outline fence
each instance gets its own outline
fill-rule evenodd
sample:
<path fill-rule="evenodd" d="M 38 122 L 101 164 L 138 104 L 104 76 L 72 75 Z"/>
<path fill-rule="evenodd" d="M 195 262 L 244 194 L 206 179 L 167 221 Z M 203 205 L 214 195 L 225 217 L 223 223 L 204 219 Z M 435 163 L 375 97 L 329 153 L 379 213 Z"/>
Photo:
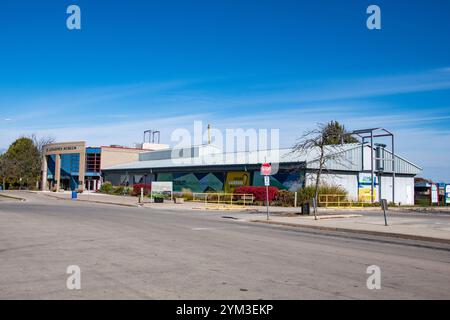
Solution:
<path fill-rule="evenodd" d="M 363 207 L 365 203 L 366 202 L 356 202 L 348 199 L 348 198 L 346 194 L 320 194 L 318 197 L 318 206 L 327 208 L 330 207 Z"/>
<path fill-rule="evenodd" d="M 225 193 L 193 193 L 193 202 L 203 203 L 207 205 L 226 206 L 233 207 L 237 206 L 244 207 L 254 202 L 254 194 L 247 194 Z"/>

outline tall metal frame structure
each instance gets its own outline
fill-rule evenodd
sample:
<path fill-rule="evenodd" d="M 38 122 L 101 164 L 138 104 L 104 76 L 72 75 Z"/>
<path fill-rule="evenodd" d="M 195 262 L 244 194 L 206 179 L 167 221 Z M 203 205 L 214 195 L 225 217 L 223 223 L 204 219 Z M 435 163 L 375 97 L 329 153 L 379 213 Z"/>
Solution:
<path fill-rule="evenodd" d="M 396 176 L 395 169 L 395 162 L 396 158 L 395 153 L 395 142 L 393 133 L 383 128 L 371 128 L 367 129 L 356 130 L 349 133 L 351 135 L 356 135 L 361 138 L 362 146 L 362 159 L 363 157 L 362 165 L 364 170 L 364 146 L 366 142 L 366 139 L 370 139 L 371 157 L 371 202 L 374 203 L 374 179 L 375 173 L 374 164 L 374 160 L 391 161 L 392 163 L 392 202 L 395 203 L 395 180 Z M 383 154 L 380 158 L 374 158 L 374 138 L 380 138 L 382 137 L 391 137 L 391 145 L 392 159 L 383 158 Z M 381 178 L 379 182 L 381 185 Z M 380 196 L 380 202 L 381 200 L 381 194 Z"/>
<path fill-rule="evenodd" d="M 156 130 L 145 130 L 144 132 L 143 141 L 145 144 L 147 136 L 148 136 L 148 142 L 151 143 L 155 143 L 159 144 L 160 142 L 160 131 Z"/>

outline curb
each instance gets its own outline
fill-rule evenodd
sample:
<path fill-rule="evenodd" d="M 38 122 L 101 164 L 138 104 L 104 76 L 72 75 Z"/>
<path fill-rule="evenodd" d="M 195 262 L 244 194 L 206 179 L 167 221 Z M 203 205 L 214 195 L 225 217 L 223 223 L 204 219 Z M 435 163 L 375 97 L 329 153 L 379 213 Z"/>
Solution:
<path fill-rule="evenodd" d="M 134 204 L 115 203 L 113 202 L 106 202 L 94 200 L 83 199 L 77 198 L 78 199 L 65 198 L 61 198 L 59 197 L 46 194 L 44 195 L 46 196 L 57 200 L 74 201 L 89 202 L 102 204 L 115 205 L 130 207 L 140 207 L 142 206 L 138 203 L 134 205 Z"/>
<path fill-rule="evenodd" d="M 114 205 L 124 206 L 129 207 L 142 207 L 139 203 L 134 205 L 133 204 L 115 203 L 109 202 L 105 202 L 93 200 L 79 199 L 79 198 L 74 201 L 76 201 L 87 202 L 103 204 Z M 67 200 L 72 201 L 72 199 L 58 199 L 61 200 Z"/>
<path fill-rule="evenodd" d="M 25 201 L 27 200 L 24 198 L 17 197 L 8 195 L 0 194 L 0 197 L 2 197 L 16 200 L 24 202 Z"/>
<path fill-rule="evenodd" d="M 450 239 L 435 238 L 431 237 L 423 236 L 412 235 L 397 233 L 384 232 L 380 231 L 362 230 L 351 229 L 345 228 L 335 227 L 317 226 L 300 224 L 281 222 L 270 221 L 256 220 L 246 220 L 252 222 L 263 223 L 277 225 L 293 227 L 315 229 L 317 230 L 328 231 L 346 232 L 350 233 L 389 237 L 393 238 L 411 240 L 424 241 L 437 243 L 450 244 Z"/>

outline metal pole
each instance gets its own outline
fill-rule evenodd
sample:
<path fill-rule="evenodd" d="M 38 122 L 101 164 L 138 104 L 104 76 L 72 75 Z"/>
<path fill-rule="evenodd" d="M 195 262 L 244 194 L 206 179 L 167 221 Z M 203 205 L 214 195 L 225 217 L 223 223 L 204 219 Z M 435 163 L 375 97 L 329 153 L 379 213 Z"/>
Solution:
<path fill-rule="evenodd" d="M 315 197 L 313 197 L 313 201 L 314 213 L 314 219 L 317 220 L 318 220 L 317 217 L 317 212 L 316 214 L 317 208 L 317 198 Z"/>
<path fill-rule="evenodd" d="M 383 200 L 383 210 L 384 216 L 385 226 L 388 226 L 387 221 L 386 213 L 386 209 L 387 203 L 386 204 Z"/>
<path fill-rule="evenodd" d="M 362 140 L 361 149 L 361 171 L 364 171 L 364 149 L 365 139 L 363 136 Z"/>
<path fill-rule="evenodd" d="M 374 162 L 373 143 L 373 131 L 371 131 L 371 146 L 370 144 L 371 152 L 371 203 L 374 203 Z"/>
<path fill-rule="evenodd" d="M 380 171 L 379 176 L 379 201 L 383 200 L 382 199 L 382 174 Z"/>
<path fill-rule="evenodd" d="M 267 216 L 267 220 L 269 220 L 269 198 L 268 187 L 266 184 L 266 200 Z"/>
<path fill-rule="evenodd" d="M 393 172 L 392 179 L 392 201 L 395 205 L 395 169 L 395 152 L 394 139 L 394 135 L 392 134 L 392 171 Z"/>

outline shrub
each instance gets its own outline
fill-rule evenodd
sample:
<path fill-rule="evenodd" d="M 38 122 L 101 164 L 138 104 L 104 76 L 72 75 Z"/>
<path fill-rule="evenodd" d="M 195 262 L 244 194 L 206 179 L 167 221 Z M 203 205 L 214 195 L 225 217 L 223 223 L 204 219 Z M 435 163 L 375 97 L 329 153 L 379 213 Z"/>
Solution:
<path fill-rule="evenodd" d="M 306 186 L 306 187 L 298 189 L 297 191 L 298 195 L 297 202 L 298 200 L 298 205 L 300 205 L 306 203 L 310 201 L 314 198 L 315 193 L 315 189 L 314 186 Z"/>
<path fill-rule="evenodd" d="M 266 187 L 264 186 L 242 186 L 244 187 L 240 187 L 236 188 L 235 193 L 242 194 L 253 194 L 255 198 L 255 201 L 263 201 L 263 203 L 266 199 Z M 276 187 L 269 186 L 268 189 L 268 194 L 269 202 L 272 202 L 276 197 L 278 193 L 278 188 Z"/>
<path fill-rule="evenodd" d="M 346 195 L 347 193 L 347 192 L 342 186 L 338 185 L 335 185 L 323 184 L 319 186 L 319 194 L 327 194 Z"/>
<path fill-rule="evenodd" d="M 304 203 L 312 201 L 315 195 L 315 186 L 307 186 L 305 187 L 297 190 L 298 194 L 298 205 L 300 205 Z M 340 195 L 347 195 L 347 191 L 342 187 L 337 185 L 333 185 L 323 184 L 319 186 L 319 195 L 329 194 Z M 331 201 L 337 201 L 337 199 L 333 200 L 332 198 L 328 199 Z M 342 197 L 339 199 L 343 199 Z"/>
<path fill-rule="evenodd" d="M 182 198 L 186 201 L 192 201 L 193 199 L 193 194 L 191 190 L 189 189 L 182 188 L 181 195 L 182 193 Z"/>
<path fill-rule="evenodd" d="M 124 192 L 124 194 L 131 196 L 133 196 L 133 188 L 131 187 L 125 187 Z"/>
<path fill-rule="evenodd" d="M 286 207 L 290 207 L 294 206 L 295 197 L 293 192 L 286 190 L 279 190 L 274 204 L 278 206 Z"/>
<path fill-rule="evenodd" d="M 428 198 L 416 198 L 415 201 L 415 205 L 422 206 L 429 206 L 430 204 L 430 199 Z"/>
<path fill-rule="evenodd" d="M 116 186 L 118 187 L 113 187 L 112 193 L 116 195 L 123 195 L 124 193 L 125 187 L 123 186 Z"/>
<path fill-rule="evenodd" d="M 109 182 L 106 182 L 102 184 L 100 190 L 101 193 L 105 193 L 108 194 L 112 193 L 113 189 L 113 185 Z"/>
<path fill-rule="evenodd" d="M 141 188 L 145 189 L 144 190 L 144 195 L 149 195 L 151 192 L 151 184 L 146 184 L 140 183 L 138 184 L 134 184 L 133 187 L 132 195 L 137 196 L 139 196 L 141 192 Z"/>

